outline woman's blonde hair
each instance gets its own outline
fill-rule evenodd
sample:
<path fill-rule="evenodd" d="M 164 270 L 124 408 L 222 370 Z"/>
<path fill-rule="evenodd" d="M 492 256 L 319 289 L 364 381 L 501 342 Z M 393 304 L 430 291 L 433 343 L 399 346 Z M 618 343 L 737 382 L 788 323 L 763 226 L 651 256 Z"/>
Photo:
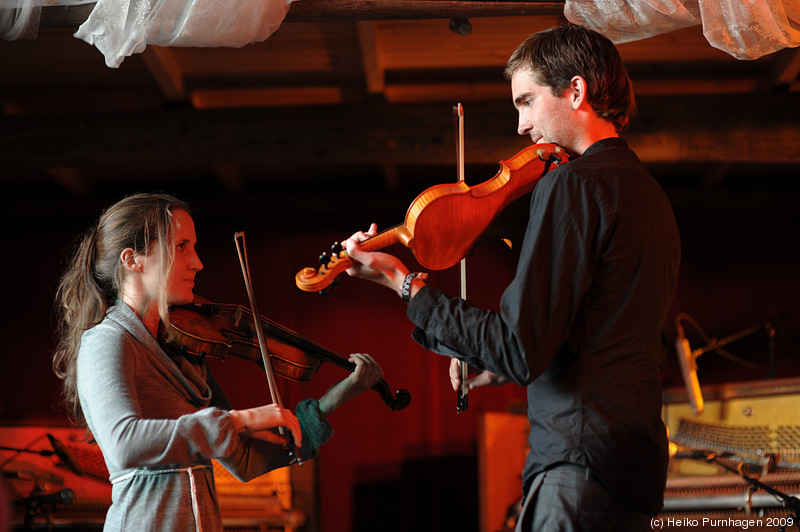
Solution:
<path fill-rule="evenodd" d="M 166 288 L 167 276 L 174 257 L 172 242 L 174 235 L 173 212 L 178 209 L 190 211 L 185 203 L 168 194 L 132 194 L 106 209 L 95 224 L 82 237 L 59 283 L 56 295 L 56 311 L 58 318 L 58 341 L 53 360 L 54 373 L 63 381 L 63 399 L 69 414 L 78 425 L 85 423 L 79 401 L 77 386 L 77 355 L 83 333 L 102 321 L 108 308 L 121 296 L 120 292 L 126 272 L 121 263 L 121 253 L 130 247 L 136 254 L 146 254 L 155 250 L 150 247 L 159 246 L 160 256 L 165 258 L 160 265 L 160 285 L 158 307 L 163 322 L 168 323 L 168 309 Z"/>

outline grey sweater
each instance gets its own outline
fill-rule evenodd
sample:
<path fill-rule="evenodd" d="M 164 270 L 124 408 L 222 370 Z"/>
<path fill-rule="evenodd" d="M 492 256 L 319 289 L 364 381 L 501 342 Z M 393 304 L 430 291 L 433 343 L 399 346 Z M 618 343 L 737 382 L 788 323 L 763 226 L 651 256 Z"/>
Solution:
<path fill-rule="evenodd" d="M 212 396 L 211 388 L 192 364 L 183 358 L 171 359 L 129 306 L 119 303 L 109 309 L 104 320 L 83 335 L 78 358 L 78 388 L 81 405 L 88 425 L 103 454 L 112 482 L 112 504 L 107 513 L 104 530 L 171 531 L 222 531 L 222 524 L 210 459 L 216 459 L 238 479 L 247 481 L 274 469 L 290 465 L 281 446 L 237 434 L 232 418 L 226 410 L 210 405 L 228 401 Z M 307 459 L 315 455 L 319 447 L 334 435 L 330 424 L 321 418 L 317 400 L 303 400 L 296 408 L 303 436 L 302 458 Z"/>

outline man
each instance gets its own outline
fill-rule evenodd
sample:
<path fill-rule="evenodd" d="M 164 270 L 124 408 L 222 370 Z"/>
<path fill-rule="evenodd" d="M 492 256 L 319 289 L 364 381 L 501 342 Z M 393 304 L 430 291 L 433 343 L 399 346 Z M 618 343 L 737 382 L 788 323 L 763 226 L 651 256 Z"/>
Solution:
<path fill-rule="evenodd" d="M 458 359 L 484 371 L 469 382 L 469 389 L 508 381 L 527 386 L 530 450 L 523 475 L 524 502 L 517 531 L 650 530 L 650 518 L 662 507 L 668 457 L 666 433 L 661 418 L 660 369 L 667 352 L 663 334 L 676 284 L 680 255 L 680 241 L 670 204 L 659 186 L 620 136 L 635 108 L 631 83 L 615 47 L 603 35 L 576 25 L 563 25 L 531 35 L 514 53 L 505 68 L 519 116 L 518 132 L 536 142 L 562 145 L 577 158 L 550 171 L 537 184 L 531 196 L 530 213 L 515 277 L 503 294 L 499 313 L 480 309 L 425 284 L 424 275 L 411 274 L 399 260 L 385 253 L 360 251 L 357 243 L 377 232 L 374 224 L 367 233 L 358 232 L 345 243 L 349 255 L 356 263 L 347 273 L 392 287 L 409 303 L 407 315 L 416 326 L 413 337 L 426 349 Z M 450 378 L 456 389 L 461 382 L 454 359 Z"/>

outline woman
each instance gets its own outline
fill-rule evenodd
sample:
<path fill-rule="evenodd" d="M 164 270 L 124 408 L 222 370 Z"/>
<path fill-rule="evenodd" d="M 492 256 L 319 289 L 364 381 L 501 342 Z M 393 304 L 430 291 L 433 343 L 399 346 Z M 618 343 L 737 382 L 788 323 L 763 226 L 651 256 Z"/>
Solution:
<path fill-rule="evenodd" d="M 178 355 L 172 359 L 159 345 L 159 327 L 169 322 L 168 307 L 192 302 L 195 276 L 203 267 L 197 254 L 195 228 L 188 206 L 175 198 L 160 194 L 137 194 L 124 199 L 107 209 L 82 241 L 58 288 L 57 299 L 62 333 L 54 358 L 54 371 L 63 381 L 66 402 L 76 422 L 86 425 L 102 451 L 112 482 L 112 504 L 106 516 L 105 530 L 222 531 L 221 516 L 215 490 L 211 458 L 216 459 L 243 482 L 291 463 L 284 445 L 293 444 L 303 459 L 311 458 L 334 433 L 326 418 L 341 404 L 370 387 L 382 377 L 381 367 L 368 355 L 356 354 L 350 359 L 357 367 L 351 375 L 331 387 L 319 401 L 308 399 L 297 404 L 297 416 L 275 405 L 232 411 L 202 362 L 199 366 Z M 274 432 L 277 427 L 285 427 L 288 438 Z"/>

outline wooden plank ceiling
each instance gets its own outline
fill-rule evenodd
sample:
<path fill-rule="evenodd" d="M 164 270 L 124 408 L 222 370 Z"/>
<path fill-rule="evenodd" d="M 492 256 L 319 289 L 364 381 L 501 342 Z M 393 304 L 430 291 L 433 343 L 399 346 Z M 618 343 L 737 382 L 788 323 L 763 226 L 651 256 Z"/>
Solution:
<path fill-rule="evenodd" d="M 34 213 L 41 204 L 50 211 L 90 208 L 135 189 L 166 189 L 220 209 L 271 209 L 307 218 L 378 202 L 386 209 L 399 209 L 426 186 L 455 179 L 452 107 L 457 101 L 465 104 L 467 180 L 476 183 L 492 177 L 498 165 L 528 143 L 516 134 L 516 117 L 501 70 L 508 56 L 526 35 L 561 22 L 560 2 L 405 2 L 407 9 L 398 9 L 396 2 L 326 2 L 306 0 L 293 5 L 282 27 L 265 42 L 238 48 L 146 48 L 144 53 L 127 58 L 119 69 L 109 69 L 96 49 L 71 35 L 90 8 L 46 8 L 37 39 L 0 43 L 1 166 L 6 210 Z M 800 171 L 800 53 L 792 48 L 752 61 L 740 61 L 709 45 L 698 26 L 619 46 L 635 84 L 641 111 L 626 136 L 659 180 L 680 199 L 682 190 L 715 190 L 751 179 L 792 189 Z M 462 36 L 449 28 L 452 15 L 468 18 L 472 31 Z"/>

